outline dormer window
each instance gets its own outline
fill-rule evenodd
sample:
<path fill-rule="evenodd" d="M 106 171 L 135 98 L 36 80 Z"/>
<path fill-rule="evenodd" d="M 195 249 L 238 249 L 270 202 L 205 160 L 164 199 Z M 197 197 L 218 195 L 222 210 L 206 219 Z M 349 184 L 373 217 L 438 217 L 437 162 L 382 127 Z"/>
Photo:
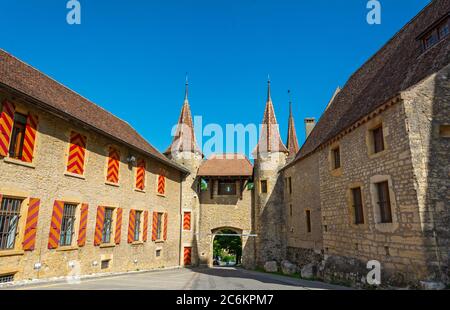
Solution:
<path fill-rule="evenodd" d="M 446 37 L 450 34 L 450 29 L 449 20 L 450 20 L 448 16 L 445 17 L 445 18 L 430 28 L 430 30 L 426 31 L 423 35 L 419 36 L 419 39 L 421 39 L 424 51 L 428 50 Z"/>

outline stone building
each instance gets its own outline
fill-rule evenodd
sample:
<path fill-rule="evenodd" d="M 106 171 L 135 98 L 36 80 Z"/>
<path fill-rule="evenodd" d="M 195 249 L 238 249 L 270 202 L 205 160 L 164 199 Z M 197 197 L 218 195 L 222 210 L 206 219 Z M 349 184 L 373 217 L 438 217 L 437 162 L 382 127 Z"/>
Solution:
<path fill-rule="evenodd" d="M 179 266 L 180 230 L 180 184 L 187 174 L 188 170 L 167 159 L 132 129 L 128 124 L 0 49 L 0 102 L 2 107 L 0 118 L 0 282 L 47 278 L 106 272 L 120 272 L 174 266 Z"/>
<path fill-rule="evenodd" d="M 382 48 L 352 75 L 344 87 L 334 97 L 294 160 L 283 169 L 284 177 L 292 180 L 293 194 L 287 194 L 287 208 L 292 207 L 292 216 L 286 216 L 287 225 L 293 229 L 288 233 L 288 256 L 299 264 L 318 263 L 324 253 L 324 262 L 316 265 L 326 280 L 338 277 L 357 283 L 367 273 L 366 264 L 371 260 L 380 261 L 382 269 L 382 284 L 399 284 L 424 280 L 448 282 L 449 248 L 449 160 L 450 86 L 449 79 L 450 65 L 449 22 L 450 0 L 437 0 L 432 2 L 402 29 Z"/>

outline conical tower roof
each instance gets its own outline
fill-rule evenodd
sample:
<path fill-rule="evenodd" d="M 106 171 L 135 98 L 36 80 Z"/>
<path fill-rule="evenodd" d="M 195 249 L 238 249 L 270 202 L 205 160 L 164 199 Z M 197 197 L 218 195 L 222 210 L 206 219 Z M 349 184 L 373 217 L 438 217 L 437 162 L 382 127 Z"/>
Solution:
<path fill-rule="evenodd" d="M 295 124 L 292 112 L 292 102 L 289 102 L 289 113 L 288 126 L 288 130 L 287 143 L 286 143 L 288 151 L 289 151 L 288 160 L 294 159 L 299 150 L 298 138 L 296 133 Z"/>
<path fill-rule="evenodd" d="M 188 98 L 188 81 L 186 78 L 185 93 L 185 97 L 178 122 L 176 131 L 171 144 L 163 154 L 167 155 L 174 151 L 181 152 L 190 152 L 195 153 L 202 154 L 200 149 L 198 147 L 196 142 L 193 123 L 191 111 Z"/>
<path fill-rule="evenodd" d="M 276 152 L 280 152 L 289 153 L 285 145 L 284 145 L 280 136 L 278 123 L 276 117 L 271 96 L 270 80 L 268 80 L 268 86 L 266 106 L 262 123 L 261 133 L 256 150 L 257 150 L 257 153 Z"/>

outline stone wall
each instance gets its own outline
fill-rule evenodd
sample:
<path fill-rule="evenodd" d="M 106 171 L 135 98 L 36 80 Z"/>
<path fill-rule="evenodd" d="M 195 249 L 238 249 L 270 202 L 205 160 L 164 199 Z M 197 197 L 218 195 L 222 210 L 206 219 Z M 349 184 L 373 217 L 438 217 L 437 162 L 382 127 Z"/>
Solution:
<path fill-rule="evenodd" d="M 407 126 L 410 141 L 414 171 L 416 179 L 415 184 L 418 202 L 419 214 L 426 240 L 427 252 L 427 264 L 429 268 L 429 278 L 449 282 L 450 236 L 450 176 L 450 137 L 441 134 L 442 125 L 450 125 L 450 65 L 439 72 L 431 76 L 421 83 L 403 93 L 405 109 L 408 121 Z"/>
<path fill-rule="evenodd" d="M 425 247 L 415 185 L 415 179 L 405 118 L 406 118 L 403 103 L 399 102 L 388 108 L 339 140 L 319 152 L 320 188 L 321 205 L 324 229 L 324 247 L 326 255 L 358 259 L 363 265 L 372 260 L 379 260 L 382 265 L 382 281 L 386 283 L 393 279 L 398 283 L 405 283 L 427 277 Z M 393 222 L 381 224 L 375 182 L 388 181 L 391 201 Z M 354 187 L 361 187 L 364 217 L 364 224 L 355 226 L 350 190 Z M 381 124 L 383 128 L 385 149 L 382 153 L 372 154 L 370 142 L 370 130 Z M 330 157 L 331 151 L 336 146 L 340 146 L 341 168 L 336 171 L 331 168 Z"/>
<path fill-rule="evenodd" d="M 218 181 L 213 179 L 208 181 L 208 190 L 200 193 L 200 217 L 198 241 L 199 246 L 200 264 L 205 265 L 212 266 L 213 244 L 214 233 L 218 232 L 223 228 L 231 229 L 240 234 L 249 235 L 253 233 L 252 226 L 252 215 L 253 191 L 246 188 L 247 181 L 243 182 L 242 199 L 240 199 L 239 194 L 241 187 L 240 181 L 236 181 L 237 195 L 225 196 L 218 195 Z M 254 237 L 246 237 L 242 237 L 242 263 L 245 268 L 252 268 L 254 265 Z M 211 199 L 211 189 L 213 189 L 213 196 Z"/>
<path fill-rule="evenodd" d="M 286 155 L 283 153 L 270 153 L 266 154 L 258 154 L 258 159 L 255 160 L 255 174 L 254 178 L 255 182 L 255 230 L 257 235 L 256 242 L 256 264 L 262 267 L 266 261 L 275 261 L 281 262 L 286 256 L 286 235 L 285 216 L 284 193 L 284 184 L 283 175 L 278 172 L 286 164 Z M 267 193 L 261 193 L 261 180 L 267 180 Z"/>
<path fill-rule="evenodd" d="M 79 274 L 89 274 L 107 272 L 118 272 L 175 266 L 179 266 L 180 230 L 180 172 L 147 157 L 146 186 L 144 191 L 134 190 L 136 168 L 128 166 L 125 160 L 130 153 L 140 157 L 136 152 L 95 133 L 74 122 L 63 120 L 23 102 L 16 102 L 18 112 L 31 112 L 39 116 L 39 123 L 35 151 L 35 157 L 32 164 L 25 164 L 20 161 L 7 158 L 0 158 L 0 195 L 23 198 L 22 210 L 26 210 L 28 197 L 39 198 L 41 202 L 39 213 L 35 250 L 24 252 L 21 248 L 26 211 L 21 218 L 19 233 L 14 250 L 0 250 L 0 274 L 16 273 L 15 280 L 32 279 L 67 276 L 73 272 L 68 262 L 75 261 L 79 266 Z M 72 246 L 50 250 L 47 247 L 53 204 L 56 199 L 76 204 L 89 203 L 86 246 L 80 248 L 76 244 L 79 232 L 75 229 Z M 158 243 L 151 241 L 151 215 L 149 221 L 149 241 L 127 244 L 128 221 L 130 208 L 150 211 L 168 212 L 168 239 Z M 121 239 L 120 245 L 109 244 L 104 246 L 93 246 L 97 206 L 118 207 L 123 208 L 123 217 Z M 84 176 L 80 178 L 65 175 L 67 161 L 69 136 L 72 129 L 87 136 L 87 150 Z M 119 178 L 119 186 L 105 184 L 108 148 L 110 144 L 116 144 L 121 154 Z M 166 196 L 157 196 L 157 176 L 161 168 L 167 170 Z M 101 260 L 110 260 L 109 268 L 101 269 Z M 34 265 L 39 262 L 42 266 L 39 270 L 35 270 Z M 11 100 L 6 94 L 0 94 L 0 101 L 7 97 Z M 156 249 L 161 249 L 160 256 L 156 256 Z M 76 220 L 76 226 L 79 221 L 79 216 Z"/>

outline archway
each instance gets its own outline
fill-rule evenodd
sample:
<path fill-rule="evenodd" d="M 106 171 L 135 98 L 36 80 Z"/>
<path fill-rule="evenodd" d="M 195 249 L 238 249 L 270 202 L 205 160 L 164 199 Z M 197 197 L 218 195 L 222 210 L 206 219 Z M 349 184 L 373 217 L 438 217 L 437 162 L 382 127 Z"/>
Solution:
<path fill-rule="evenodd" d="M 240 265 L 242 261 L 242 238 L 241 236 L 242 232 L 231 228 L 221 228 L 213 231 L 213 266 L 229 267 L 236 266 Z"/>

